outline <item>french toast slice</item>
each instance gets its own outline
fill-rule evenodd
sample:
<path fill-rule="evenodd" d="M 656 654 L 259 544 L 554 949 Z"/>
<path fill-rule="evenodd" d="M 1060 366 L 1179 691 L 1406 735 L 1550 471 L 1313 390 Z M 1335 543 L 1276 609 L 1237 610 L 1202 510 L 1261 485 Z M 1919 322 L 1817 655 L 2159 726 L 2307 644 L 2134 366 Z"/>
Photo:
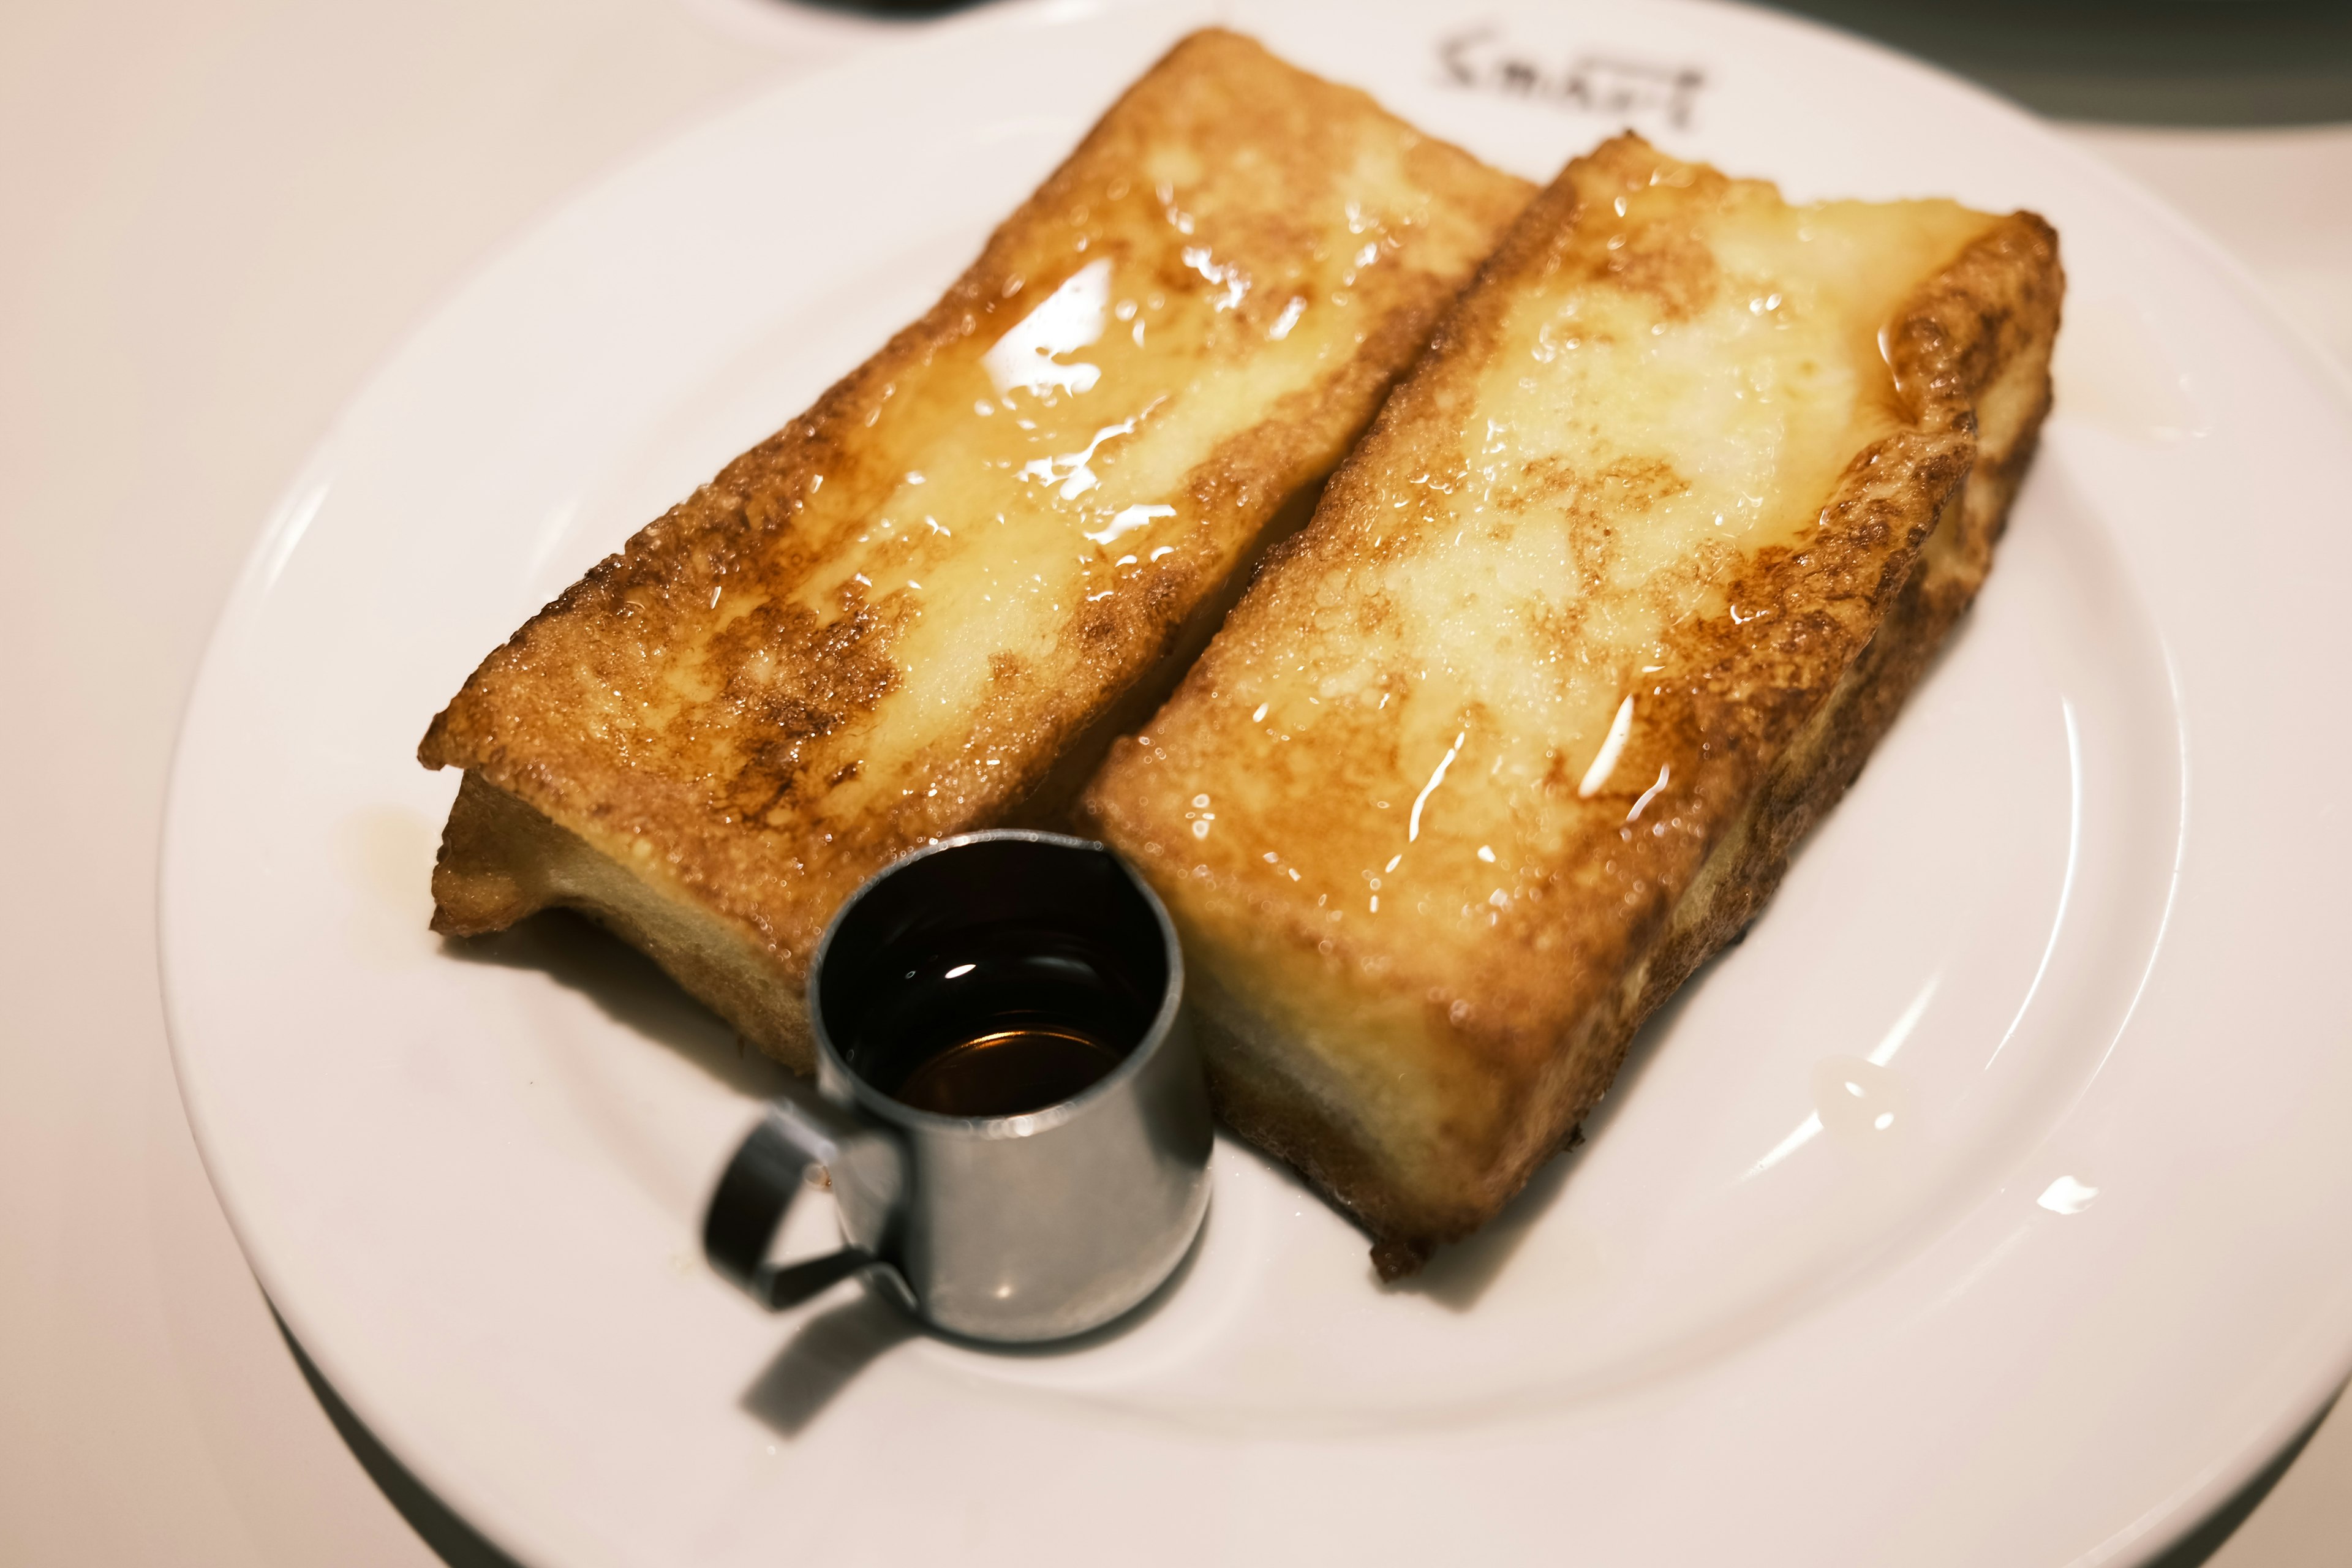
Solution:
<path fill-rule="evenodd" d="M 1135 83 L 931 310 L 797 417 L 598 565 L 487 658 L 423 738 L 421 762 L 466 770 L 434 875 L 436 931 L 485 933 L 551 904 L 580 907 L 638 945 L 761 1047 L 803 1071 L 812 1064 L 803 999 L 807 957 L 837 904 L 865 878 L 908 848 L 960 831 L 1063 813 L 1109 743 L 1163 700 L 1274 535 L 1304 521 L 1313 495 L 1536 187 L 1412 129 L 1360 93 L 1296 70 L 1245 37 L 1214 30 L 1192 35 Z"/>
<path fill-rule="evenodd" d="M 1602 1098 L 1641 1020 L 1759 912 L 1805 828 L 1843 793 L 1982 578 L 2051 397 L 2048 367 L 2063 287 L 2053 230 L 2030 213 L 1997 218 L 1946 202 L 1785 204 L 1772 186 L 1675 161 L 1629 134 L 1574 162 L 1525 213 L 1323 496 L 1311 525 L 1277 552 L 1164 710 L 1114 749 L 1084 808 L 1164 897 L 1181 931 L 1218 1106 L 1231 1125 L 1302 1171 L 1370 1230 L 1382 1274 L 1399 1275 L 1495 1215 Z"/>

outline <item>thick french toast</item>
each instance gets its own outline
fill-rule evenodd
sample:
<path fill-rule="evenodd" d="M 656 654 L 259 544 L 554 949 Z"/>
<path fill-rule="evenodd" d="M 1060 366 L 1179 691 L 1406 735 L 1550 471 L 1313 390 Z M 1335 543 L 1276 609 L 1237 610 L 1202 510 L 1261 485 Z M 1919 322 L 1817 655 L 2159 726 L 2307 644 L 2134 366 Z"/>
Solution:
<path fill-rule="evenodd" d="M 1362 94 L 1298 72 L 1237 35 L 1210 30 L 1187 38 L 1126 93 L 930 310 L 793 420 L 590 572 L 484 662 L 423 738 L 421 762 L 466 770 L 434 878 L 436 931 L 483 933 L 551 904 L 581 907 L 631 939 L 756 1043 L 789 1064 L 811 1065 L 803 996 L 807 957 L 836 905 L 865 878 L 910 846 L 1066 806 L 1110 742 L 1164 698 L 1270 540 L 1349 448 L 1535 187 L 1414 132 Z"/>
<path fill-rule="evenodd" d="M 1221 1111 L 1360 1216 L 1389 1276 L 1493 1216 L 1605 1093 L 1639 1022 L 1759 910 L 1803 830 L 1842 794 L 1981 579 L 2050 399 L 2048 364 L 2063 288 L 2053 231 L 2032 214 L 1996 218 L 1945 202 L 1786 205 L 1772 186 L 1678 162 L 1626 135 L 1578 160 L 1528 208 L 1324 495 L 1311 525 L 1277 552 L 1165 710 L 1115 750 L 1084 802 L 1103 835 L 1137 862 L 1176 916 Z"/>

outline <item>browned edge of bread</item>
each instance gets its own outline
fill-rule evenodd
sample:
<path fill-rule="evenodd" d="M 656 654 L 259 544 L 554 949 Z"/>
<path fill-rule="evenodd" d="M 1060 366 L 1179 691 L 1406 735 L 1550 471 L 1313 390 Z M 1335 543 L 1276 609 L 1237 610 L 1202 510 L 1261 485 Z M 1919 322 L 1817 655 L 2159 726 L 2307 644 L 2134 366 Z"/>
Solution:
<path fill-rule="evenodd" d="M 1368 1167 L 1349 1131 L 1255 1061 L 1204 1008 L 1202 1037 L 1220 1115 L 1244 1137 L 1296 1167 L 1370 1233 L 1379 1271 L 1391 1279 L 1415 1270 L 1436 1247 L 1465 1236 L 1496 1214 L 1576 1131 L 1608 1089 L 1639 1026 L 1699 965 L 1748 928 L 1785 873 L 1794 844 L 1847 789 L 1982 582 L 2052 398 L 2048 365 L 2064 287 L 2054 229 L 2036 215 L 2018 212 L 1995 223 L 1905 303 L 1882 340 L 1899 388 L 1915 413 L 1911 426 L 1858 458 L 1829 499 L 1827 512 L 1850 528 L 1892 531 L 1881 574 L 1869 581 L 1807 582 L 1801 560 L 1771 563 L 1780 580 L 1735 584 L 1736 603 L 1812 603 L 1814 652 L 1843 647 L 1837 658 L 1776 693 L 1778 712 L 1744 721 L 1734 747 L 1763 763 L 1738 808 L 1714 824 L 1697 865 L 1637 862 L 1653 887 L 1680 891 L 1627 931 L 1618 984 L 1554 1047 L 1564 1072 L 1546 1078 L 1515 1148 L 1476 1185 L 1440 1209 L 1399 1197 Z M 1349 465 L 1370 460 L 1384 426 L 1416 410 L 1417 382 L 1443 374 L 1447 354 L 1492 327 L 1478 318 L 1480 289 L 1538 265 L 1550 236 L 1574 220 L 1565 180 L 1537 200 L 1441 330 L 1413 378 L 1402 385 Z M 1297 554 L 1312 544 L 1312 528 L 1284 552 Z M 1211 681 L 1215 648 L 1192 679 Z M 1345 467 L 1328 493 L 1347 489 Z M 1101 823 L 1100 792 L 1087 803 Z"/>
<path fill-rule="evenodd" d="M 1224 582 L 1187 581 L 1181 555 L 1133 603 L 1103 605 L 1086 644 L 1106 698 L 1093 712 L 1078 699 L 1032 725 L 1041 741 L 988 773 L 972 764 L 955 779 L 965 810 L 926 814 L 920 790 L 887 822 L 878 816 L 785 845 L 714 832 L 649 751 L 613 756 L 563 705 L 564 680 L 534 686 L 533 668 L 562 671 L 579 649 L 564 641 L 566 624 L 612 623 L 612 636 L 656 640 L 673 588 L 700 596 L 729 574 L 756 571 L 761 551 L 793 535 L 798 508 L 828 476 L 842 493 L 863 432 L 899 376 L 972 334 L 974 318 L 1022 288 L 1018 240 L 1084 203 L 1081 176 L 1097 174 L 1118 118 L 1146 91 L 1168 94 L 1171 72 L 1235 73 L 1274 110 L 1292 114 L 1302 91 L 1328 116 L 1387 115 L 1363 92 L 1308 77 L 1238 35 L 1212 27 L 1187 37 L 1121 97 L 1057 170 L 999 226 L 978 259 L 930 310 L 787 425 L 592 570 L 491 653 L 428 729 L 417 751 L 423 765 L 465 770 L 434 875 L 435 931 L 459 937 L 495 931 L 543 907 L 577 908 L 636 944 L 767 1053 L 803 1071 L 813 1064 L 801 993 L 814 943 L 838 900 L 897 854 L 936 837 L 1003 823 L 1057 822 L 1112 739 L 1165 696 L 1245 584 L 1255 552 Z M 1387 312 L 1339 376 L 1260 428 L 1223 443 L 1185 478 L 1196 505 L 1268 514 L 1259 550 L 1305 521 L 1323 477 L 1418 354 L 1460 281 L 1449 275 L 1441 289 Z M 776 728 L 779 756 L 857 723 L 895 685 L 887 602 L 835 621 L 787 625 L 761 654 L 793 666 L 796 683 Z M 1403 127 L 1414 166 L 1444 172 L 1443 221 L 1475 229 L 1480 252 L 1532 194 L 1533 186 Z M 789 757 L 762 797 L 772 806 L 798 788 Z M 761 805 L 748 796 L 719 821 L 744 824 Z"/>

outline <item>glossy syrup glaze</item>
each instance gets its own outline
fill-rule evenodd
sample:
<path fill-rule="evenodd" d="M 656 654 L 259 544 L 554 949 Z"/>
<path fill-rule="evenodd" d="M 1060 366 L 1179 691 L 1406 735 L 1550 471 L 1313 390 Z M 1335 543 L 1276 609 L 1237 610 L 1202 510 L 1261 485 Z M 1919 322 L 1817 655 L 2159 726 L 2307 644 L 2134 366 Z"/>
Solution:
<path fill-rule="evenodd" d="M 1366 98 L 1296 72 L 1246 40 L 1212 31 L 1187 41 L 1126 96 L 935 309 L 819 403 L 602 565 L 485 665 L 426 741 L 426 759 L 468 765 L 646 874 L 676 876 L 797 963 L 839 896 L 894 853 L 925 839 L 998 821 L 1040 783 L 1070 742 L 1159 664 L 1255 553 L 1284 503 L 1335 464 L 1529 190 L 1382 113 Z"/>
<path fill-rule="evenodd" d="M 832 500 L 818 489 L 796 519 L 812 558 L 790 596 L 824 622 L 871 614 L 888 626 L 898 691 L 832 748 L 853 752 L 860 772 L 828 793 L 827 816 L 853 816 L 915 782 L 974 796 L 998 793 L 937 754 L 943 741 L 972 768 L 1023 767 L 1003 754 L 1030 737 L 971 724 L 1024 669 L 1054 668 L 1059 650 L 1112 641 L 1128 625 L 1159 618 L 1195 584 L 1221 582 L 1253 545 L 1266 511 L 1194 484 L 1222 446 L 1259 427 L 1286 398 L 1306 395 L 1358 353 L 1368 310 L 1357 286 L 1384 261 L 1394 268 L 1420 216 L 1379 203 L 1344 202 L 1329 234 L 1304 251 L 1275 256 L 1240 242 L 1219 250 L 1223 215 L 1168 176 L 1143 189 L 1123 177 L 1073 210 L 1068 252 L 971 313 L 973 330 L 890 395 Z"/>
<path fill-rule="evenodd" d="M 1518 260 L 1523 271 L 1449 323 L 1444 353 L 1400 396 L 1328 495 L 1299 551 L 1262 581 L 1175 701 L 1113 764 L 1093 798 L 1118 844 L 1156 862 L 1180 919 L 1254 907 L 1257 934 L 1235 935 L 1225 984 L 1236 991 L 1305 994 L 1282 952 L 1308 942 L 1340 978 L 1359 973 L 1396 1005 L 1468 1026 L 1482 1009 L 1508 1013 L 1510 993 L 1558 993 L 1562 964 L 1611 963 L 1609 907 L 1656 907 L 1645 858 L 1612 852 L 1636 835 L 1700 838 L 1721 826 L 1726 803 L 1689 795 L 1709 749 L 1738 743 L 1782 696 L 1720 685 L 1742 644 L 1787 635 L 1787 605 L 1738 599 L 1764 562 L 1809 554 L 1846 469 L 1911 419 L 1878 340 L 1905 300 L 1991 222 L 1950 202 L 1789 205 L 1773 191 L 1620 142 L 1572 167 L 1574 216 Z"/>

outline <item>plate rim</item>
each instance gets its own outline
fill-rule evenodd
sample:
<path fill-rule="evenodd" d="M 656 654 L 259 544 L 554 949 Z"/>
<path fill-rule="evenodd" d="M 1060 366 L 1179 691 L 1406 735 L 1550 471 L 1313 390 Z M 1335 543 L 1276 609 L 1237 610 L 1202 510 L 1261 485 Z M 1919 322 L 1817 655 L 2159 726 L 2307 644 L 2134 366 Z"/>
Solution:
<path fill-rule="evenodd" d="M 418 338 L 559 222 L 593 207 L 631 175 L 781 99 L 805 96 L 885 71 L 898 57 L 943 50 L 966 36 L 1054 27 L 1120 12 L 1187 14 L 1199 8 L 1193 0 L 1016 0 L 1013 5 L 950 18 L 911 35 L 885 39 L 816 70 L 737 91 L 642 143 L 520 222 L 426 304 L 347 395 L 273 506 L 225 595 L 199 662 L 173 738 L 158 845 L 156 938 L 171 1059 L 185 1113 L 215 1196 L 273 1309 L 340 1396 L 399 1460 L 463 1517 L 508 1551 L 551 1544 L 526 1519 L 514 1517 L 494 1494 L 386 1436 L 404 1426 L 365 1388 L 335 1371 L 341 1359 L 330 1333 L 304 1331 L 316 1321 L 278 1259 L 257 1244 L 240 1199 L 220 1174 L 199 1064 L 189 1056 L 196 1027 L 184 1019 L 173 976 L 180 943 L 173 933 L 176 847 L 193 826 L 182 820 L 192 795 L 190 734 L 227 660 L 223 649 L 295 552 L 325 499 L 334 453 L 344 444 L 351 422 Z M 1707 0 L 1644 0 L 1645 8 L 1707 10 L 1878 57 L 1885 65 L 1926 75 L 2032 132 L 2077 178 L 2095 182 L 2164 228 L 2171 241 L 2229 280 L 2240 307 L 2256 317 L 2334 399 L 2336 414 L 2352 426 L 2352 374 L 2285 316 L 2244 265 L 2161 198 L 2023 110 L 1937 67 L 1809 18 Z M 2260 1442 L 2240 1446 L 2186 1490 L 2124 1526 L 2082 1561 L 2113 1561 L 2113 1552 L 2152 1556 L 2184 1535 L 2256 1476 L 2331 1403 L 2352 1370 L 2352 1326 L 2346 1327 L 2322 1372 L 2306 1382 L 2306 1393 L 2264 1422 Z M 2167 674 L 2185 724 L 2179 674 L 2167 649 Z M 2167 959 L 2160 944 L 2149 960 L 2150 974 Z"/>

